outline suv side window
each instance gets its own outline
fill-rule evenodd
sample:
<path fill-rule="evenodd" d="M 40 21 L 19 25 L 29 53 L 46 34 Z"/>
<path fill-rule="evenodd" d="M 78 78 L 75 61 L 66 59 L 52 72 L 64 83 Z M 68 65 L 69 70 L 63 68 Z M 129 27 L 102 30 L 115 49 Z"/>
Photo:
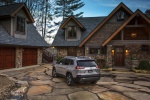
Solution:
<path fill-rule="evenodd" d="M 64 65 L 65 63 L 65 59 L 61 59 L 58 64 L 60 64 Z"/>
<path fill-rule="evenodd" d="M 70 65 L 74 65 L 74 61 L 72 60 L 70 60 Z"/>
<path fill-rule="evenodd" d="M 65 59 L 65 64 L 63 65 L 69 65 L 70 61 L 69 59 Z"/>

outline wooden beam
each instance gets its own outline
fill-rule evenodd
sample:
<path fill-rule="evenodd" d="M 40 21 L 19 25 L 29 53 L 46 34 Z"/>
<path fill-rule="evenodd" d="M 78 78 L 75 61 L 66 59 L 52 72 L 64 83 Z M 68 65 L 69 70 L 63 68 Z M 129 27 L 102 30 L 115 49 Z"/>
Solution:
<path fill-rule="evenodd" d="M 123 40 L 124 36 L 124 30 L 122 28 L 121 35 L 121 40 Z"/>
<path fill-rule="evenodd" d="M 147 44 L 145 45 L 149 44 L 148 45 L 150 44 L 150 40 L 110 40 L 112 41 L 108 44 L 111 45 L 117 45 L 130 44 Z"/>
<path fill-rule="evenodd" d="M 150 27 L 147 25 L 127 25 L 124 27 Z"/>

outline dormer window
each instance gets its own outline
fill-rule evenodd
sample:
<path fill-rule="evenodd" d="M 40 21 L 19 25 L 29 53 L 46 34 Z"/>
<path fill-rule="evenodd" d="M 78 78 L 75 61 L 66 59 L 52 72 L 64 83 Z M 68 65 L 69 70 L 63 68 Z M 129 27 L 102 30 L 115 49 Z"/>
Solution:
<path fill-rule="evenodd" d="M 25 18 L 17 16 L 17 31 L 20 33 L 25 34 Z"/>
<path fill-rule="evenodd" d="M 76 33 L 77 29 L 77 28 L 73 26 L 69 27 L 68 28 L 68 38 L 76 38 L 77 36 L 77 31 Z"/>
<path fill-rule="evenodd" d="M 123 11 L 119 11 L 117 14 L 117 18 L 119 22 L 120 21 L 124 20 L 125 16 L 124 18 L 124 12 Z"/>

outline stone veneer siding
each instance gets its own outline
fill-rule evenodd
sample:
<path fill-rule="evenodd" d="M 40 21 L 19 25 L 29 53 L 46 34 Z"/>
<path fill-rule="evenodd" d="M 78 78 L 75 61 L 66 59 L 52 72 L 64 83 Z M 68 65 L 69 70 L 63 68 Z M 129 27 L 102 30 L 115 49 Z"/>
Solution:
<path fill-rule="evenodd" d="M 63 57 L 68 56 L 67 53 L 68 50 L 67 47 L 65 48 L 57 48 L 57 56 L 59 57 Z M 85 55 L 84 52 L 84 48 L 78 48 L 77 46 L 77 56 L 84 56 Z"/>
<path fill-rule="evenodd" d="M 22 67 L 22 50 L 24 49 L 20 48 L 16 48 L 16 55 L 15 62 L 16 60 L 15 65 L 15 67 L 18 68 Z"/>
<path fill-rule="evenodd" d="M 106 62 L 106 66 L 113 67 L 112 60 L 113 60 L 112 55 L 112 45 L 107 45 L 107 55 L 106 59 L 107 57 Z"/>
<path fill-rule="evenodd" d="M 140 62 L 140 61 L 145 60 L 149 61 L 150 63 L 150 51 L 142 51 L 141 49 L 141 45 L 126 45 L 125 47 L 126 51 L 127 49 L 128 51 L 125 56 L 125 65 L 128 67 L 132 66 L 133 67 L 138 67 L 138 66 Z M 137 56 L 136 57 L 135 60 L 133 59 L 133 55 Z"/>
<path fill-rule="evenodd" d="M 39 66 L 42 62 L 42 52 L 43 52 L 42 48 L 38 48 L 37 51 L 37 63 Z"/>

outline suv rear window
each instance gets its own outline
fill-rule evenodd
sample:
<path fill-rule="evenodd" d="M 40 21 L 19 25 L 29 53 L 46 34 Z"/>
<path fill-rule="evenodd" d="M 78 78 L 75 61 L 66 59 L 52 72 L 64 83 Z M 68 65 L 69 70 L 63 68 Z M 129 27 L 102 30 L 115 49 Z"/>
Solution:
<path fill-rule="evenodd" d="M 77 66 L 90 67 L 96 67 L 97 65 L 94 60 L 78 60 L 77 62 Z"/>

